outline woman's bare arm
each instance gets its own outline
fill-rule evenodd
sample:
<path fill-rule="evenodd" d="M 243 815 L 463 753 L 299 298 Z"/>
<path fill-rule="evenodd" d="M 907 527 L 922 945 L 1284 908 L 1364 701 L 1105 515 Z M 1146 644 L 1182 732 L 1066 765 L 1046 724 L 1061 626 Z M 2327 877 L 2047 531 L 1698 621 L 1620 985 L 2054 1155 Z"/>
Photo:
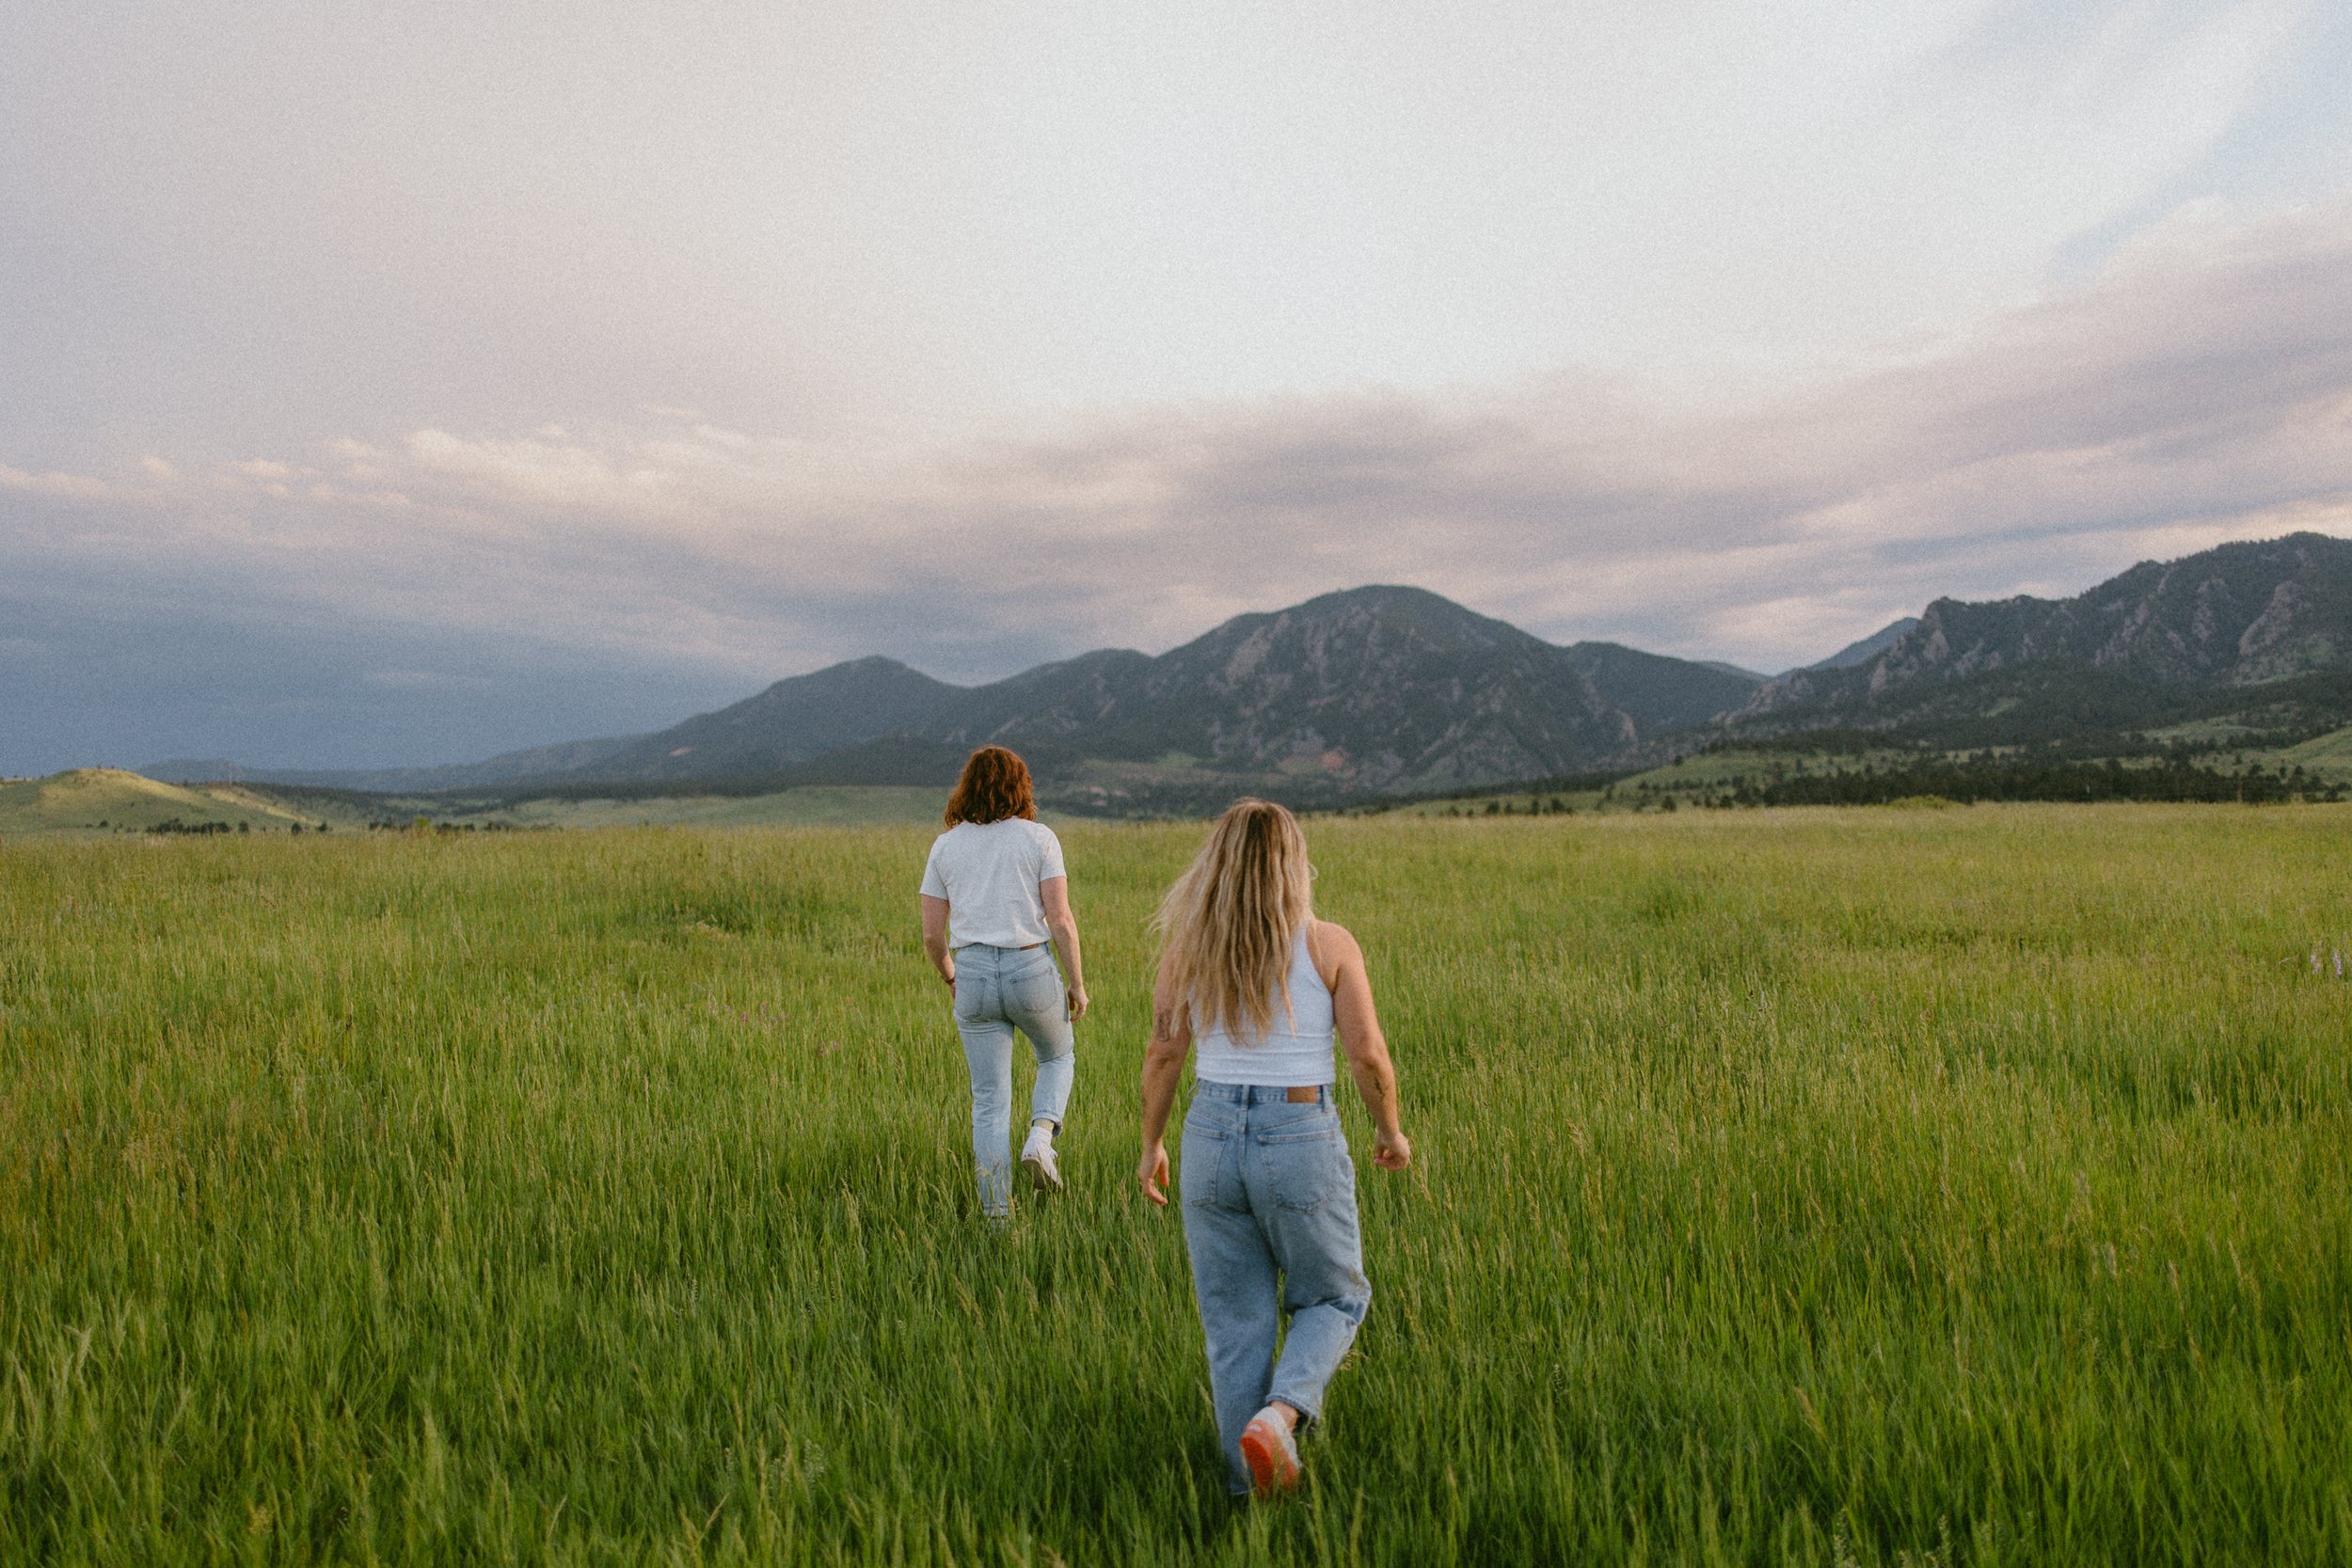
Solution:
<path fill-rule="evenodd" d="M 1063 968 L 1069 991 L 1069 1016 L 1073 1022 L 1083 1017 L 1089 1008 L 1077 927 L 1069 899 L 1067 877 L 1057 877 L 1038 883 L 1048 930 Z"/>
<path fill-rule="evenodd" d="M 948 941 L 950 904 L 948 900 L 926 894 L 921 896 L 923 943 L 929 958 L 943 979 L 952 990 L 954 983 L 954 962 Z"/>
<path fill-rule="evenodd" d="M 1152 1027 L 1141 1072 L 1141 1154 L 1137 1170 L 1138 1182 L 1146 1197 L 1158 1206 L 1166 1206 L 1168 1162 L 1164 1140 L 1182 1070 L 1193 1044 L 1189 1010 L 1175 995 L 1168 962 L 1164 958 L 1153 994 Z"/>
<path fill-rule="evenodd" d="M 1403 1170 L 1410 1164 L 1411 1146 L 1401 1128 L 1401 1110 L 1393 1067 L 1378 1021 L 1361 947 L 1346 929 L 1329 922 L 1317 922 L 1314 932 L 1318 968 L 1326 976 L 1333 994 L 1336 1028 L 1353 1078 L 1375 1124 L 1375 1164 L 1385 1170 Z"/>

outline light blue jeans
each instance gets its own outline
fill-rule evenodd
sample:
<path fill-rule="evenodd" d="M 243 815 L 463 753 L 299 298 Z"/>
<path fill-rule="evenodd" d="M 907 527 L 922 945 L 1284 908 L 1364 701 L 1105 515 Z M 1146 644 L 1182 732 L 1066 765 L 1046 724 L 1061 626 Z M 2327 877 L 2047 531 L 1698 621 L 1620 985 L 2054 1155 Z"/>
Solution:
<path fill-rule="evenodd" d="M 1285 1088 L 1233 1085 L 1197 1082 L 1183 1129 L 1179 1189 L 1196 1297 L 1204 1333 L 1215 1409 L 1231 1492 L 1246 1495 L 1251 1481 L 1237 1445 L 1248 1421 L 1270 1400 L 1281 1400 L 1311 1420 L 1320 1417 L 1326 1386 L 1347 1352 L 1370 1305 L 1371 1288 L 1362 1269 L 1354 1168 L 1327 1087 L 1311 1103 L 1290 1103 Z M 1286 1310 L 1290 1327 L 1276 1361 L 1277 1326 Z"/>
<path fill-rule="evenodd" d="M 973 1144 L 981 1206 L 986 1214 L 999 1218 L 1009 1212 L 1011 1169 L 1012 1044 L 1016 1028 L 1028 1038 L 1039 1062 L 1029 1119 L 1047 1118 L 1059 1127 L 1072 1087 L 1074 1064 L 1073 1037 L 1063 982 L 1048 946 L 1024 950 L 972 944 L 955 950 L 954 1017 L 965 1047 L 971 1077 Z"/>

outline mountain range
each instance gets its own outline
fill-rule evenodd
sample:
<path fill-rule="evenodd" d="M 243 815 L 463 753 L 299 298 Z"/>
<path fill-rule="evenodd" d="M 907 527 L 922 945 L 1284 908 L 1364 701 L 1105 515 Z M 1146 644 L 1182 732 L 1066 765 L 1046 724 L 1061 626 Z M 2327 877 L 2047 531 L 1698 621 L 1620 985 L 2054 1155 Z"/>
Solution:
<path fill-rule="evenodd" d="M 639 781 L 765 773 L 891 736 L 929 741 L 952 764 L 973 746 L 991 741 L 1019 748 L 1046 774 L 1067 774 L 1091 761 L 1319 780 L 1355 791 L 1438 787 L 1566 771 L 1740 705 L 1754 693 L 1754 680 L 1606 642 L 1559 647 L 1417 588 L 1370 587 L 1325 595 L 1281 611 L 1240 616 L 1158 657 L 1120 649 L 1092 653 L 977 688 L 948 687 L 888 659 L 867 658 L 779 683 L 748 701 L 644 738 L 594 765 L 599 778 Z"/>
<path fill-rule="evenodd" d="M 2144 562 L 2069 600 L 2021 596 L 1988 603 L 1941 599 L 1871 657 L 1850 664 L 1827 662 L 1762 685 L 1725 724 L 1745 735 L 1804 733 L 1836 727 L 1948 736 L 1971 728 L 1991 743 L 2004 730 L 2018 739 L 2047 738 L 2067 728 L 2144 729 L 2177 721 L 2323 701 L 2310 722 L 2326 721 L 2337 681 L 2313 678 L 2352 674 L 2352 541 L 2302 532 L 2275 540 L 2231 544 L 2171 562 Z"/>
<path fill-rule="evenodd" d="M 944 683 L 888 657 L 865 657 L 780 681 L 745 701 L 653 734 L 542 747 L 456 768 L 261 775 L 276 782 L 383 790 L 665 789 L 799 783 L 941 784 L 973 746 L 993 740 L 1020 749 L 1065 802 L 1137 805 L 1177 795 L 1260 788 L 1311 801 L 1460 788 L 1640 765 L 1714 742 L 1856 729 L 1925 741 L 1949 731 L 1967 744 L 2136 727 L 2263 709 L 2271 727 L 2309 728 L 2352 707 L 2352 542 L 2306 533 L 2137 566 L 2074 599 L 1941 600 L 1818 663 L 1773 678 L 1594 641 L 1561 647 L 1416 587 L 1371 586 L 1324 595 L 1281 610 L 1238 616 L 1165 655 L 1104 649 L 974 688 Z M 257 777 L 209 762 L 150 765 L 156 777 Z"/>

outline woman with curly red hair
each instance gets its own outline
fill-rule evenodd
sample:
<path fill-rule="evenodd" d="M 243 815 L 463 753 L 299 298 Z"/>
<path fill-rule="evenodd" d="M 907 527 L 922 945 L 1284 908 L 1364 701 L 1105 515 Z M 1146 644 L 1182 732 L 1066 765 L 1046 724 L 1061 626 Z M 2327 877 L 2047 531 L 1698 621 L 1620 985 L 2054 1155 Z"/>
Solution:
<path fill-rule="evenodd" d="M 1037 817 L 1033 781 L 1024 759 L 1005 747 L 990 745 L 976 750 L 966 761 L 945 813 L 946 830 L 932 845 L 921 886 L 923 939 L 931 962 L 950 990 L 956 1022 L 965 1046 L 971 1079 L 973 1143 L 981 1208 L 992 1220 L 1008 1216 L 1010 1196 L 1011 1053 L 1015 1029 L 1027 1037 L 1038 1059 L 1030 1124 L 1019 1159 L 1040 1190 L 1062 1187 L 1055 1147 L 1073 1079 L 1073 1022 L 1089 1009 L 1078 937 L 1059 841 Z"/>

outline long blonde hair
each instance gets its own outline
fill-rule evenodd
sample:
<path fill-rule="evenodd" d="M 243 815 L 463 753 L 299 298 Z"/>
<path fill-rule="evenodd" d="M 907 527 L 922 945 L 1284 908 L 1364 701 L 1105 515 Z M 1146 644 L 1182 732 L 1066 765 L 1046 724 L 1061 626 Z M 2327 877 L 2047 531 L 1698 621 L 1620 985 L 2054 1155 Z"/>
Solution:
<path fill-rule="evenodd" d="M 1163 937 L 1164 962 L 1179 1002 L 1190 1007 L 1195 1034 L 1221 1026 L 1235 1040 L 1263 1039 L 1271 1027 L 1278 990 L 1287 1014 L 1291 1005 L 1288 983 L 1293 945 L 1313 918 L 1307 846 L 1295 816 L 1280 804 L 1245 798 L 1231 805 L 1214 825 L 1202 848 L 1163 898 L 1152 926 Z"/>

